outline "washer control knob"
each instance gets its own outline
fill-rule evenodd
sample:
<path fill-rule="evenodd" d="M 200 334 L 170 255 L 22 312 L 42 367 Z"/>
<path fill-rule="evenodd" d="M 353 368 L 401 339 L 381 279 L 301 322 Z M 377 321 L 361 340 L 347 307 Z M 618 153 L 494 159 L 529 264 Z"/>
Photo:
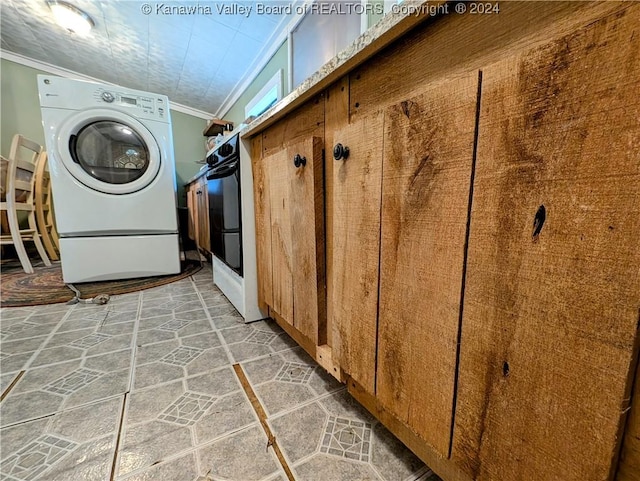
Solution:
<path fill-rule="evenodd" d="M 104 91 L 101 95 L 102 100 L 108 103 L 110 103 L 114 101 L 115 99 L 114 95 L 111 93 L 107 91 Z"/>

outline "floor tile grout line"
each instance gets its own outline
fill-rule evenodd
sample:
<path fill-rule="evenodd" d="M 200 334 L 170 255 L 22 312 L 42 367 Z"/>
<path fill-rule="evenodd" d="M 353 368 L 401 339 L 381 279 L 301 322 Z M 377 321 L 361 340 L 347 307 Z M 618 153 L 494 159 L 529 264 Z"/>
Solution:
<path fill-rule="evenodd" d="M 85 402 L 77 405 L 66 407 L 62 407 L 48 413 L 14 422 L 9 424 L 0 426 L 3 429 L 13 427 L 41 419 L 47 418 L 61 414 L 67 413 L 74 410 L 87 407 L 118 398 L 125 394 L 123 391 L 119 393 L 113 394 L 106 397 Z M 34 389 L 33 391 L 29 391 L 19 394 L 27 394 L 39 391 Z"/>
<path fill-rule="evenodd" d="M 144 291 L 140 291 L 138 299 L 138 302 L 132 335 L 130 347 L 131 347 L 130 362 L 130 371 L 129 375 L 128 388 L 127 392 L 131 392 L 134 388 L 136 363 L 138 347 L 137 342 L 137 337 L 139 329 L 141 312 L 142 312 L 144 299 Z"/>
<path fill-rule="evenodd" d="M 278 351 L 272 352 L 258 356 L 242 360 L 242 361 L 236 361 L 245 364 L 245 363 L 264 360 L 276 355 L 290 351 L 297 350 L 302 350 L 301 346 L 296 346 L 289 348 Z M 238 342 L 226 344 L 231 346 L 244 343 L 247 341 L 240 341 Z M 234 359 L 233 363 L 236 362 Z M 267 331 L 262 331 L 265 332 Z"/>
<path fill-rule="evenodd" d="M 36 417 L 21 421 L 3 426 L 0 428 L 3 429 L 12 428 L 24 424 L 40 420 L 42 420 L 54 417 L 58 414 L 60 414 L 60 412 L 53 412 Z"/>
<path fill-rule="evenodd" d="M 132 349 L 130 348 L 124 348 L 122 349 L 118 349 L 114 351 L 107 351 L 102 353 L 96 354 L 89 356 L 83 355 L 79 357 L 58 361 L 48 363 L 29 367 L 29 370 L 33 371 L 33 370 L 46 368 L 56 366 L 75 361 L 81 361 L 81 364 L 84 365 L 84 361 L 111 354 L 115 354 L 124 351 Z M 61 348 L 69 345 L 65 344 L 64 345 L 56 346 L 49 349 Z M 86 351 L 88 349 L 82 349 Z M 40 351 L 47 350 L 44 349 Z"/>
<path fill-rule="evenodd" d="M 232 368 L 232 364 L 230 363 L 211 369 L 181 377 L 161 382 L 140 388 L 131 390 L 132 393 L 139 393 L 147 391 L 156 388 L 169 385 L 173 383 L 176 383 L 184 380 L 188 381 L 206 374 L 214 373 L 226 370 Z M 151 362 L 139 365 L 140 366 L 147 366 L 155 363 L 159 361 L 151 361 Z M 242 389 L 238 388 L 238 390 L 232 392 L 238 392 Z M 226 397 L 229 393 L 219 397 Z"/>
<path fill-rule="evenodd" d="M 321 435 L 316 447 L 312 452 L 300 458 L 291 464 L 295 468 L 296 468 L 309 461 L 314 457 L 322 453 L 320 449 L 321 448 L 323 439 L 325 434 L 329 419 L 329 415 L 327 411 L 323 409 L 327 415 L 323 423 L 322 428 L 320 431 Z"/>
<path fill-rule="evenodd" d="M 268 446 L 270 445 L 273 449 L 289 481 L 295 481 L 295 478 L 276 440 L 267 421 L 267 416 L 265 411 L 252 388 L 249 381 L 240 364 L 234 364 L 233 367 L 236 374 L 245 392 L 249 399 L 254 410 L 258 416 L 261 425 L 268 439 Z"/>
<path fill-rule="evenodd" d="M 259 421 L 254 421 L 249 424 L 243 426 L 232 430 L 191 447 L 177 452 L 168 456 L 164 456 L 162 462 L 151 465 L 141 467 L 133 470 L 127 473 L 117 477 L 118 481 L 122 480 L 123 481 L 129 478 L 145 472 L 156 467 L 168 464 L 184 456 L 191 454 L 197 455 L 197 452 L 207 446 L 221 441 L 257 427 L 259 426 Z"/>
<path fill-rule="evenodd" d="M 0 402 L 1 402 L 8 396 L 10 392 L 20 380 L 25 373 L 26 372 L 25 370 L 21 370 L 12 381 L 9 385 L 2 393 L 0 396 Z"/>
<path fill-rule="evenodd" d="M 31 364 L 37 357 L 43 349 L 56 333 L 61 324 L 63 323 L 74 310 L 76 306 L 71 306 L 63 316 L 56 324 L 52 330 L 40 344 L 29 359 L 23 366 L 23 370 L 27 370 L 30 368 Z"/>
<path fill-rule="evenodd" d="M 235 360 L 224 338 L 220 332 L 217 328 L 209 311 L 203 299 L 201 294 L 196 285 L 194 280 L 191 278 L 193 286 L 196 291 L 201 304 L 202 305 L 210 325 L 216 334 L 221 344 L 221 346 L 224 350 L 227 356 L 229 363 L 232 364 L 236 361 Z"/>
<path fill-rule="evenodd" d="M 129 393 L 125 392 L 123 397 L 119 423 L 118 428 L 114 449 L 113 457 L 109 479 L 111 481 L 115 480 L 117 465 L 123 426 L 124 422 L 125 412 L 126 407 Z"/>
<path fill-rule="evenodd" d="M 273 414 L 268 417 L 269 420 L 275 420 L 292 413 L 302 408 L 313 404 L 316 402 L 321 401 L 346 390 L 346 386 L 344 386 L 339 389 L 318 396 L 301 402 L 291 407 Z M 266 383 L 261 383 L 262 385 Z"/>
<path fill-rule="evenodd" d="M 120 447 L 125 419 L 127 412 L 129 397 L 133 390 L 135 379 L 136 360 L 138 347 L 137 344 L 137 337 L 144 298 L 144 291 L 140 291 L 138 296 L 136 314 L 132 334 L 131 332 L 129 375 L 127 390 L 124 394 L 120 419 L 111 468 L 110 481 L 114 481 L 119 467 L 118 463 Z"/>

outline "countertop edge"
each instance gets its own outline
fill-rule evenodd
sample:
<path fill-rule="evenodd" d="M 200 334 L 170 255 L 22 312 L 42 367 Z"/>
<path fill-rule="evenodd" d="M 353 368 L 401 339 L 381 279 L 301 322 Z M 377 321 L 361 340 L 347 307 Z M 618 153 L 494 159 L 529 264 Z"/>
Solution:
<path fill-rule="evenodd" d="M 210 169 L 206 169 L 204 170 L 200 170 L 195 174 L 188 180 L 183 182 L 183 186 L 187 186 L 205 175 L 209 170 Z"/>
<path fill-rule="evenodd" d="M 449 2 L 447 0 L 415 0 L 403 2 L 404 10 L 396 13 L 389 13 L 357 38 L 354 42 L 325 64 L 315 73 L 275 105 L 253 121 L 243 129 L 241 136 L 248 138 L 252 137 L 269 127 L 292 111 L 339 79 L 422 22 L 438 17 L 425 13 Z"/>

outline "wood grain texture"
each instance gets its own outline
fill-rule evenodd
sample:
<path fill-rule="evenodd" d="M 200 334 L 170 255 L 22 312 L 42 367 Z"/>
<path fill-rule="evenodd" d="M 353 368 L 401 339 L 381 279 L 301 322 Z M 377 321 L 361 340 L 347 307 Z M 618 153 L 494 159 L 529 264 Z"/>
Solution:
<path fill-rule="evenodd" d="M 270 306 L 288 322 L 293 325 L 294 321 L 293 245 L 291 207 L 291 182 L 293 166 L 285 148 L 275 153 L 264 157 L 262 161 L 267 172 L 269 191 L 271 242 L 272 296 Z"/>
<path fill-rule="evenodd" d="M 629 4 L 627 8 L 547 44 L 484 69 L 478 149 L 471 220 L 456 413 L 452 457 L 473 478 L 481 480 L 610 480 L 629 397 L 631 371 L 636 354 L 640 301 L 640 95 L 640 4 Z"/>
<path fill-rule="evenodd" d="M 323 164 L 323 139 L 316 137 L 311 138 L 290 146 L 288 150 L 287 162 L 283 168 L 289 172 L 290 208 L 289 218 L 291 231 L 293 291 L 293 300 L 294 326 L 317 345 L 326 343 L 326 313 L 324 213 Z M 292 160 L 296 154 L 306 158 L 306 165 L 296 169 Z"/>
<path fill-rule="evenodd" d="M 382 189 L 382 226 L 377 393 L 382 405 L 410 427 L 442 456 L 447 456 L 450 442 L 460 314 L 460 302 L 472 168 L 478 87 L 478 71 L 431 87 L 422 94 L 387 109 L 385 118 L 384 157 Z"/>
<path fill-rule="evenodd" d="M 422 24 L 351 73 L 351 89 L 350 100 L 352 120 L 360 116 L 401 101 L 425 85 L 456 73 L 477 70 L 504 57 L 511 52 L 521 51 L 536 42 L 544 42 L 559 35 L 561 31 L 571 31 L 586 18 L 598 17 L 601 12 L 619 8 L 622 2 L 595 2 L 551 1 L 541 2 L 508 1 L 499 3 L 500 12 L 496 14 L 473 15 L 468 8 L 464 16 L 453 12 L 453 5 L 450 5 L 450 14 L 439 17 L 433 21 Z"/>
<path fill-rule="evenodd" d="M 289 115 L 276 124 L 265 130 L 262 135 L 262 149 L 263 157 L 272 154 L 289 145 L 305 140 L 314 136 L 319 137 L 323 137 L 324 133 L 324 95 L 320 94 L 295 110 Z"/>
<path fill-rule="evenodd" d="M 210 239 L 209 210 L 208 195 L 208 186 L 206 177 L 203 176 L 199 178 L 196 184 L 196 206 L 197 217 L 196 221 L 197 231 L 197 243 L 199 248 L 207 252 L 211 252 Z"/>
<path fill-rule="evenodd" d="M 631 400 L 631 409 L 628 415 L 616 480 L 617 481 L 640 481 L 640 363 L 637 363 L 633 394 Z"/>
<path fill-rule="evenodd" d="M 196 228 L 196 197 L 195 193 L 196 189 L 196 181 L 187 184 L 185 188 L 186 201 L 188 212 L 188 238 L 195 241 L 197 239 Z"/>
<path fill-rule="evenodd" d="M 334 357 L 331 346 L 325 344 L 317 346 L 316 353 L 316 362 L 335 378 L 341 382 L 345 382 L 346 377 L 344 372 L 340 365 Z"/>
<path fill-rule="evenodd" d="M 261 309 L 266 310 L 267 306 L 272 304 L 272 271 L 271 236 L 270 191 L 267 172 L 267 164 L 262 158 L 262 136 L 256 136 L 251 141 L 251 153 L 254 194 L 254 203 L 256 238 L 256 250 L 258 285 L 258 304 Z"/>
<path fill-rule="evenodd" d="M 370 393 L 375 393 L 376 350 L 380 243 L 380 221 L 383 145 L 383 126 L 384 115 L 382 111 L 333 132 L 334 143 L 340 143 L 351 149 L 346 160 L 328 160 L 333 164 L 333 177 L 332 220 L 333 228 L 332 243 L 334 268 L 333 273 L 331 303 L 333 311 L 333 349 L 335 358 L 344 370 Z"/>
<path fill-rule="evenodd" d="M 325 94 L 325 123 L 324 146 L 327 159 L 325 163 L 325 234 L 326 244 L 325 248 L 326 262 L 327 312 L 327 345 L 333 346 L 334 315 L 333 310 L 335 303 L 332 298 L 333 288 L 333 268 L 334 258 L 333 235 L 333 178 L 335 165 L 331 155 L 334 144 L 334 131 L 348 124 L 349 116 L 349 77 L 346 76 L 328 88 Z"/>

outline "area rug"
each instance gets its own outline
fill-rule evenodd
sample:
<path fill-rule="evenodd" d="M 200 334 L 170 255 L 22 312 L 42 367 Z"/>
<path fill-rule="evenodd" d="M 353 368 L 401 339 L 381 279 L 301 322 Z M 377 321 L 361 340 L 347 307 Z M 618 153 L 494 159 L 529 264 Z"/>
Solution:
<path fill-rule="evenodd" d="M 34 273 L 30 274 L 24 273 L 19 266 L 15 268 L 2 266 L 2 271 L 0 275 L 0 307 L 15 307 L 51 304 L 64 302 L 74 299 L 75 295 L 71 289 L 66 286 L 62 279 L 62 271 L 59 263 L 50 267 L 42 266 L 34 267 Z M 196 273 L 201 269 L 200 261 L 188 259 L 182 262 L 180 274 L 111 281 L 107 281 L 73 284 L 81 293 L 81 298 L 90 298 L 100 294 L 118 295 L 128 293 L 172 283 Z"/>

